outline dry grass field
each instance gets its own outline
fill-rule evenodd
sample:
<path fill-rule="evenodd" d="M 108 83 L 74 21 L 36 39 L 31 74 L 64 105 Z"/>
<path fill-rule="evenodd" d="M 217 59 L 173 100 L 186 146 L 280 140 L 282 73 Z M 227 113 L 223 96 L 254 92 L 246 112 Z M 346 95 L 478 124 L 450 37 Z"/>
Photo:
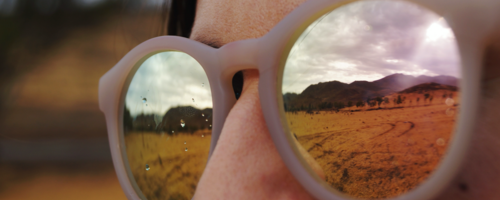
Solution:
<path fill-rule="evenodd" d="M 197 131 L 193 134 L 185 133 L 170 135 L 151 132 L 134 132 L 126 135 L 125 139 L 127 152 L 131 170 L 138 185 L 141 189 L 143 193 L 149 200 L 163 199 L 174 200 L 188 200 L 192 198 L 198 182 L 203 172 L 207 161 L 211 137 L 211 131 L 206 129 Z M 150 168 L 147 170 L 146 164 Z"/>
<path fill-rule="evenodd" d="M 422 94 L 403 94 L 406 98 L 405 103 L 397 105 L 390 104 L 379 107 L 346 108 L 338 112 L 328 111 L 315 111 L 313 115 L 302 112 L 294 113 L 290 112 L 286 114 L 291 131 L 295 134 L 299 142 L 319 164 L 325 173 L 326 181 L 332 186 L 340 191 L 359 198 L 372 199 L 392 197 L 410 190 L 426 179 L 438 165 L 440 160 L 446 152 L 447 145 L 452 134 L 458 109 L 458 103 L 457 92 L 452 92 L 452 100 L 441 96 L 446 93 L 451 94 L 449 91 L 437 91 L 432 94 L 434 98 L 431 103 L 428 98 L 425 102 Z M 392 100 L 396 96 L 386 96 Z M 416 102 L 418 96 L 420 101 Z M 444 103 L 448 99 L 448 104 Z"/>

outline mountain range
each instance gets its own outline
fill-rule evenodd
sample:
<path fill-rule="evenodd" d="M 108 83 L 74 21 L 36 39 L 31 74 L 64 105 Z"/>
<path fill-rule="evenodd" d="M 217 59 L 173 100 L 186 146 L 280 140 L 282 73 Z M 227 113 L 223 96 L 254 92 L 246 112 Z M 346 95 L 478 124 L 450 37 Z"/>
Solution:
<path fill-rule="evenodd" d="M 337 81 L 323 82 L 316 84 L 312 84 L 299 94 L 293 93 L 287 93 L 283 95 L 283 99 L 286 106 L 290 108 L 298 108 L 302 106 L 315 105 L 325 102 L 346 102 L 350 101 L 354 102 L 359 101 L 364 101 L 377 97 L 381 97 L 398 92 L 410 92 L 412 90 L 404 91 L 420 84 L 433 83 L 434 89 L 440 88 L 443 89 L 456 90 L 459 79 L 451 76 L 427 76 L 423 75 L 415 77 L 414 76 L 397 73 L 385 77 L 381 79 L 370 82 L 368 81 L 355 81 L 349 84 Z M 426 90 L 427 86 L 423 87 L 419 87 L 415 91 L 419 90 L 421 91 Z M 430 86 L 429 90 L 433 90 Z"/>
<path fill-rule="evenodd" d="M 416 77 L 402 74 L 393 74 L 372 82 L 366 81 L 355 81 L 349 84 L 343 83 L 338 81 L 322 82 L 308 86 L 301 94 L 291 93 L 283 94 L 284 104 L 290 108 L 306 107 L 310 105 L 316 107 L 322 103 L 347 102 L 365 101 L 377 97 L 382 97 L 394 93 L 422 93 L 434 90 L 444 90 L 457 91 L 458 78 L 448 76 L 420 76 Z M 168 134 L 183 132 L 188 132 L 192 133 L 200 129 L 211 129 L 212 117 L 212 108 L 207 108 L 202 110 L 189 106 L 181 106 L 170 108 L 164 115 L 146 114 L 141 114 L 134 117 L 133 118 L 125 105 L 124 122 L 124 127 L 126 131 L 148 131 L 165 132 Z M 183 128 L 181 125 L 181 120 L 185 123 Z"/>

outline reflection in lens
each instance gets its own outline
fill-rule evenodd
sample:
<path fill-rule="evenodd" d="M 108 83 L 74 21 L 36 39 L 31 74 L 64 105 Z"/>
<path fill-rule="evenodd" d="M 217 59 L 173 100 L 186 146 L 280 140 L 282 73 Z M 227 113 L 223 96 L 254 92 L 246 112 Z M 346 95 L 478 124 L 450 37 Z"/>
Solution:
<path fill-rule="evenodd" d="M 307 153 L 314 158 L 325 174 L 325 181 L 335 189 L 354 197 L 372 199 L 392 197 L 402 194 L 421 184 L 436 168 L 445 153 L 452 135 L 460 103 L 458 85 L 461 76 L 458 51 L 454 35 L 444 19 L 429 11 L 408 3 L 392 1 L 371 1 L 354 3 L 337 9 L 323 16 L 310 25 L 295 42 L 290 52 L 284 69 L 282 90 L 285 113 L 290 131 Z"/>
<path fill-rule="evenodd" d="M 211 138 L 212 104 L 210 87 L 203 87 L 204 83 L 208 83 L 208 79 L 203 69 L 197 61 L 185 53 L 177 52 L 164 52 L 153 55 L 144 62 L 133 76 L 125 98 L 124 115 L 124 137 L 128 162 L 132 177 L 144 196 L 149 200 L 160 199 L 191 199 L 198 183 L 207 161 Z"/>

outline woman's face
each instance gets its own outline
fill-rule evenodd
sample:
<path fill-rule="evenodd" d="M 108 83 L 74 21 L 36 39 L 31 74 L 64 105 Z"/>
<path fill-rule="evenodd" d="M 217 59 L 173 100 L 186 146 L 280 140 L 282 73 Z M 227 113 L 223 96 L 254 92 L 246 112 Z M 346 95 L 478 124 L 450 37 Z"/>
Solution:
<path fill-rule="evenodd" d="M 311 195 L 297 182 L 282 161 L 273 143 L 263 117 L 259 100 L 258 87 L 259 75 L 257 70 L 247 70 L 243 72 L 244 82 L 242 94 L 227 117 L 217 146 L 197 187 L 195 198 L 200 199 L 314 199 Z M 500 199 L 500 193 L 496 190 L 500 184 L 500 137 L 500 126 L 498 122 L 500 118 L 500 57 L 500 35 L 499 33 L 495 45 L 491 46 L 484 69 L 488 75 L 483 81 L 484 89 L 479 118 L 466 163 L 459 174 L 437 199 Z M 264 35 L 289 13 L 306 0 L 198 0 L 197 11 L 195 21 L 190 38 L 215 47 L 219 47 L 234 41 L 260 37 Z M 321 176 L 321 169 L 315 171 Z M 314 167 L 314 161 L 309 162 Z"/>

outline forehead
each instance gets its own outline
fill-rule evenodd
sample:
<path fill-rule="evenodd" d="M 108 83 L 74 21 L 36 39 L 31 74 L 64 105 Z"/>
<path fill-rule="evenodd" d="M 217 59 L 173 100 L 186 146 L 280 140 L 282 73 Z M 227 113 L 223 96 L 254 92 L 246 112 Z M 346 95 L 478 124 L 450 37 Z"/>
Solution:
<path fill-rule="evenodd" d="M 219 47 L 230 42 L 247 39 L 262 37 L 290 12 L 306 0 L 198 0 L 195 20 L 190 38 L 215 47 Z"/>

